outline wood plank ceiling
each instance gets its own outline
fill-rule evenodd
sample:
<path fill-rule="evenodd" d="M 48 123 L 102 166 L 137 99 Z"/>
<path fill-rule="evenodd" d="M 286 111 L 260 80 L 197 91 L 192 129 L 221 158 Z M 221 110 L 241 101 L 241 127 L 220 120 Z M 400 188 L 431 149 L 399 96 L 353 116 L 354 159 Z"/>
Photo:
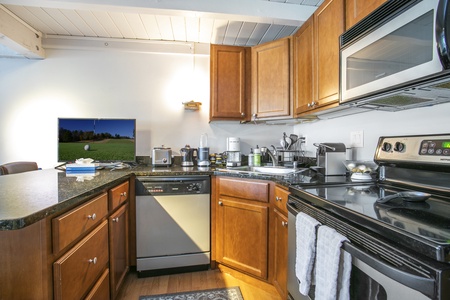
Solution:
<path fill-rule="evenodd" d="M 1 4 L 20 19 L 34 29 L 42 33 L 44 38 L 76 37 L 81 38 L 113 39 L 187 42 L 230 45 L 251 46 L 278 39 L 290 35 L 295 32 L 324 0 L 126 0 L 17 0 L 0 0 Z"/>

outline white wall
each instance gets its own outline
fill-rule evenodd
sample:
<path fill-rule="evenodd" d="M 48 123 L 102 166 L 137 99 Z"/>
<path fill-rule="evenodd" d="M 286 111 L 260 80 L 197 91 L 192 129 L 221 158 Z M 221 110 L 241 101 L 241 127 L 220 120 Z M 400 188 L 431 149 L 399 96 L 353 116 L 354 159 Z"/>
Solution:
<path fill-rule="evenodd" d="M 441 133 L 450 133 L 449 122 L 450 104 L 392 113 L 386 112 L 372 112 L 295 126 L 240 125 L 236 122 L 208 123 L 209 107 L 209 55 L 197 56 L 192 55 L 127 52 L 115 50 L 101 51 L 46 49 L 47 56 L 46 60 L 0 59 L 0 163 L 19 160 L 36 160 L 41 168 L 54 167 L 57 162 L 57 117 L 137 118 L 137 155 L 149 157 L 152 148 L 163 144 L 172 148 L 176 154 L 186 143 L 197 148 L 201 132 L 208 133 L 212 152 L 226 151 L 226 136 L 237 136 L 241 138 L 242 152 L 248 154 L 250 147 L 278 145 L 283 132 L 308 136 L 307 156 L 315 156 L 315 148 L 312 144 L 316 142 L 342 142 L 349 146 L 351 131 L 364 130 L 364 147 L 356 149 L 356 159 L 372 159 L 378 137 L 382 135 L 395 135 Z M 200 112 L 184 111 L 181 103 L 193 99 L 203 103 Z"/>
<path fill-rule="evenodd" d="M 130 52 L 114 50 L 105 51 L 67 50 L 46 49 L 46 60 L 0 59 L 0 164 L 12 161 L 23 160 L 37 161 L 39 166 L 45 168 L 57 165 L 57 117 L 96 118 L 137 118 L 136 138 L 137 142 L 137 156 L 150 156 L 152 148 L 163 144 L 172 148 L 176 155 L 186 143 L 198 148 L 200 134 L 204 132 L 208 133 L 211 152 L 221 152 L 226 150 L 226 136 L 237 136 L 241 138 L 242 152 L 246 154 L 257 144 L 268 146 L 278 140 L 282 132 L 294 128 L 282 126 L 240 125 L 236 122 L 228 123 L 209 123 L 209 55 L 194 56 L 190 54 L 165 54 Z M 183 109 L 182 102 L 194 100 L 203 102 L 200 111 L 189 111 Z"/>
<path fill-rule="evenodd" d="M 355 159 L 366 160 L 373 160 L 376 145 L 380 136 L 410 135 L 423 134 L 434 134 L 445 133 L 450 134 L 450 103 L 433 106 L 397 112 L 391 112 L 371 111 L 354 115 L 311 123 L 296 125 L 295 132 L 299 135 L 306 135 L 307 139 L 307 156 L 315 156 L 316 147 L 312 143 L 329 142 L 341 142 L 350 148 L 350 133 L 353 131 L 363 131 L 363 137 L 364 148 L 353 148 L 353 155 Z"/>

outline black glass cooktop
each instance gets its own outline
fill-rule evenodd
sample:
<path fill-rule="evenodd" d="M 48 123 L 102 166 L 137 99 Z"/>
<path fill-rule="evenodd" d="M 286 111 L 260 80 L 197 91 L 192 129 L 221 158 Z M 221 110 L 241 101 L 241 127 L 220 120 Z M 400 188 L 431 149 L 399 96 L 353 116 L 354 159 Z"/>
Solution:
<path fill-rule="evenodd" d="M 388 196 L 396 193 L 399 191 L 374 184 L 370 185 L 340 186 L 334 186 L 310 188 L 304 188 L 306 192 L 324 199 L 332 203 L 376 220 L 385 224 L 432 241 L 437 243 L 450 244 L 450 204 L 449 200 L 441 197 L 433 196 L 424 201 L 416 202 L 407 201 L 400 198 L 396 198 L 384 204 L 375 201 L 381 197 Z"/>

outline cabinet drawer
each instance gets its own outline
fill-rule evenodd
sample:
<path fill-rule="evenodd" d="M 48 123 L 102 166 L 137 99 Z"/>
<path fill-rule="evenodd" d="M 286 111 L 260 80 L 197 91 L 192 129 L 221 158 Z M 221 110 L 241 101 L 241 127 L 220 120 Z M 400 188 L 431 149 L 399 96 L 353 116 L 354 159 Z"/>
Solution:
<path fill-rule="evenodd" d="M 107 200 L 107 194 L 103 192 L 103 194 L 84 204 L 52 220 L 53 248 L 53 252 L 56 254 L 83 234 L 88 231 L 100 222 L 108 213 Z"/>
<path fill-rule="evenodd" d="M 249 200 L 264 202 L 269 202 L 269 195 L 270 185 L 268 182 L 258 181 L 249 181 L 241 179 L 219 177 L 219 191 L 220 195 L 222 195 Z"/>
<path fill-rule="evenodd" d="M 101 300 L 110 299 L 109 286 L 109 269 L 106 269 L 100 278 L 90 292 L 86 297 L 85 300 Z"/>
<path fill-rule="evenodd" d="M 123 203 L 128 200 L 129 194 L 129 182 L 127 181 L 109 190 L 109 206 L 110 210 L 113 210 L 119 206 Z"/>
<path fill-rule="evenodd" d="M 275 196 L 274 203 L 275 205 L 280 211 L 285 213 L 286 214 L 288 213 L 286 204 L 287 204 L 289 194 L 291 194 L 289 192 L 279 187 L 276 187 L 275 190 Z"/>
<path fill-rule="evenodd" d="M 55 299 L 80 299 L 90 289 L 101 273 L 106 268 L 109 259 L 108 242 L 108 221 L 104 220 L 103 222 L 81 241 L 72 248 L 63 256 L 53 264 L 54 278 L 54 293 Z"/>

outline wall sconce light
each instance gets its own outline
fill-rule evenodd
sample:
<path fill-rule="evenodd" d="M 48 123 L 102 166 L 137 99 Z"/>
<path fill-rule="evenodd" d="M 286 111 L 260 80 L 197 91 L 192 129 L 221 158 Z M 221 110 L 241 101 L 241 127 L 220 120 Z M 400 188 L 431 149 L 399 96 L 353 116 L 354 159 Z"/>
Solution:
<path fill-rule="evenodd" d="M 193 100 L 190 101 L 181 103 L 184 105 L 184 109 L 187 110 L 194 110 L 192 111 L 198 110 L 200 109 L 200 105 L 203 103 L 199 102 L 196 102 Z"/>

